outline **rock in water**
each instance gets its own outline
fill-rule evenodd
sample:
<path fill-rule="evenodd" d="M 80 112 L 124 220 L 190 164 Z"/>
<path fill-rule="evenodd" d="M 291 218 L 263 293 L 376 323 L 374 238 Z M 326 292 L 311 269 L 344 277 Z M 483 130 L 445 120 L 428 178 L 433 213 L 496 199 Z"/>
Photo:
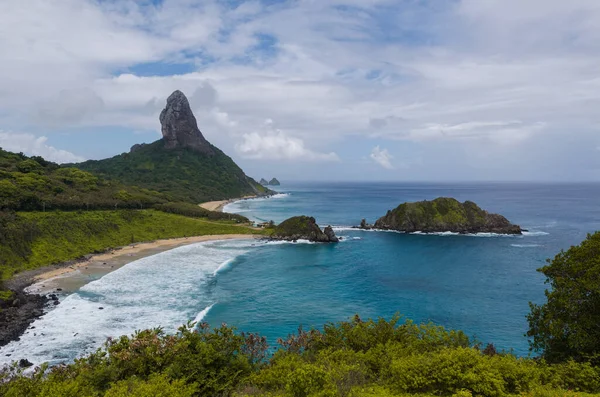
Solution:
<path fill-rule="evenodd" d="M 268 183 L 268 185 L 275 186 L 280 186 L 280 183 L 276 178 L 272 178 Z"/>
<path fill-rule="evenodd" d="M 296 216 L 286 220 L 277 226 L 270 238 L 277 240 L 294 241 L 301 239 L 308 240 L 312 242 L 322 242 L 326 243 L 339 241 L 335 234 L 330 226 L 326 227 L 324 233 L 320 228 L 313 217 L 303 216 Z"/>
<path fill-rule="evenodd" d="M 324 234 L 329 238 L 329 242 L 339 242 L 339 240 L 335 234 L 330 224 L 329 226 L 325 227 L 324 230 Z"/>
<path fill-rule="evenodd" d="M 193 114 L 186 96 L 181 91 L 177 90 L 168 97 L 166 106 L 160 115 L 160 119 L 163 138 L 165 144 L 165 148 L 170 149 L 187 147 L 208 155 L 213 155 L 214 151 L 209 143 L 203 136 L 197 125 L 196 117 Z"/>
<path fill-rule="evenodd" d="M 411 203 L 404 203 L 377 220 L 374 225 L 375 229 L 402 231 L 407 233 L 418 232 L 428 233 L 445 232 L 452 232 L 464 234 L 469 233 L 522 234 L 522 229 L 517 225 L 511 224 L 504 216 L 489 213 L 470 201 L 460 203 L 457 199 L 440 197 L 432 201 L 426 201 Z"/>
<path fill-rule="evenodd" d="M 264 186 L 266 186 L 270 183 L 268 181 L 263 178 L 262 177 L 259 183 Z"/>

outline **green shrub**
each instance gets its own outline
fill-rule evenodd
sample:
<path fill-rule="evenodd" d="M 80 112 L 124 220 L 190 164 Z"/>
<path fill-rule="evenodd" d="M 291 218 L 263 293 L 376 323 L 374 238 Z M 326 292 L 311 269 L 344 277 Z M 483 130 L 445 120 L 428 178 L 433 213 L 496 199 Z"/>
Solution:
<path fill-rule="evenodd" d="M 551 362 L 560 362 L 572 359 L 579 361 L 590 361 L 600 364 L 600 313 L 600 277 L 600 232 L 596 232 L 580 244 L 560 253 L 544 267 L 537 269 L 546 276 L 546 281 L 552 288 L 546 291 L 547 303 L 540 305 L 530 303 L 531 311 L 528 317 L 530 328 L 527 335 L 533 337 L 531 348 L 542 353 L 544 358 Z"/>

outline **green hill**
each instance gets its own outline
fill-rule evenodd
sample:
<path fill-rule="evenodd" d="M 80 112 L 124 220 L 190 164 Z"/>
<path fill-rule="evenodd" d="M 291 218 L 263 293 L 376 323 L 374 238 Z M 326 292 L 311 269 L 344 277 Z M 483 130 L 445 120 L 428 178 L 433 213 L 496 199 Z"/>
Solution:
<path fill-rule="evenodd" d="M 248 196 L 272 194 L 270 190 L 244 174 L 241 168 L 237 166 L 233 160 L 205 139 L 198 127 L 196 119 L 184 94 L 180 91 L 175 91 L 167 100 L 166 108 L 159 114 L 163 138 L 151 144 L 134 145 L 129 153 L 124 153 L 109 159 L 80 163 L 77 167 L 129 185 L 133 185 L 162 192 L 174 200 L 195 203 Z"/>
<path fill-rule="evenodd" d="M 232 159 L 217 148 L 209 144 L 214 154 L 206 155 L 188 147 L 179 147 L 171 149 L 165 148 L 165 141 L 161 139 L 151 144 L 139 146 L 136 150 L 107 159 L 96 161 L 88 161 L 75 165 L 77 167 L 115 181 L 130 185 L 134 185 L 164 193 L 169 199 L 195 203 L 254 195 L 261 195 L 270 194 L 269 190 L 245 175 Z"/>
<path fill-rule="evenodd" d="M 17 154 L 0 149 L 0 209 L 7 210 L 27 211 L 60 209 L 65 210 L 88 209 L 143 208 L 166 202 L 167 199 L 165 195 L 142 188 L 127 186 L 115 181 L 109 181 L 92 174 L 73 167 L 64 167 L 45 160 L 40 156 L 28 157 L 21 153 Z"/>
<path fill-rule="evenodd" d="M 521 234 L 523 230 L 517 225 L 513 225 L 504 216 L 489 213 L 470 201 L 460 202 L 453 198 L 440 197 L 434 200 L 409 203 L 404 203 L 392 210 L 388 211 L 386 215 L 378 219 L 373 226 L 377 229 L 392 230 L 409 233 L 414 232 L 434 233 L 439 232 L 476 233 Z"/>

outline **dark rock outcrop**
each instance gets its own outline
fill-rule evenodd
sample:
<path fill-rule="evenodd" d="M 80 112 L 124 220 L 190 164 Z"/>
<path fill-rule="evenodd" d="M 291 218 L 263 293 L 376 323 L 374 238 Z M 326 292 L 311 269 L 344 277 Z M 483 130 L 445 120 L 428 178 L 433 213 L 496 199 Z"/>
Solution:
<path fill-rule="evenodd" d="M 264 186 L 265 186 L 269 185 L 269 182 L 263 178 L 262 177 L 259 183 Z"/>
<path fill-rule="evenodd" d="M 268 185 L 273 186 L 279 186 L 280 184 L 280 183 L 276 178 L 272 178 L 268 183 Z"/>
<path fill-rule="evenodd" d="M 325 227 L 323 231 L 325 235 L 329 238 L 329 242 L 339 242 L 339 240 L 337 236 L 335 234 L 331 226 L 330 225 L 326 227 Z"/>
<path fill-rule="evenodd" d="M 130 153 L 133 153 L 143 148 L 143 147 L 147 145 L 144 143 L 140 144 L 134 144 L 130 149 Z"/>
<path fill-rule="evenodd" d="M 399 231 L 408 233 L 417 232 L 429 233 L 444 232 L 452 232 L 464 234 L 472 233 L 522 234 L 522 229 L 517 225 L 511 224 L 504 216 L 489 213 L 470 201 L 460 203 L 457 199 L 440 197 L 435 200 L 400 204 L 396 209 L 387 212 L 387 214 L 376 221 L 373 228 L 378 229 Z M 364 225 L 361 221 L 361 228 L 369 229 L 365 220 Z"/>
<path fill-rule="evenodd" d="M 0 347 L 9 343 L 10 341 L 15 340 L 26 330 L 35 319 L 43 315 L 43 309 L 48 300 L 45 296 L 29 294 L 19 291 L 13 291 L 13 298 L 9 301 L 0 300 Z"/>
<path fill-rule="evenodd" d="M 186 97 L 181 91 L 177 90 L 168 97 L 165 109 L 161 112 L 160 117 L 161 128 L 164 142 L 167 149 L 182 148 L 191 148 L 199 152 L 209 155 L 215 154 L 209 142 L 204 137 L 198 127 L 197 122 Z"/>
<path fill-rule="evenodd" d="M 288 219 L 276 226 L 272 235 L 271 236 L 272 239 L 277 240 L 294 241 L 302 239 L 314 242 L 321 242 L 326 243 L 339 241 L 330 225 L 323 232 L 313 217 L 303 216 L 297 216 Z"/>
<path fill-rule="evenodd" d="M 369 230 L 373 229 L 373 225 L 367 223 L 366 219 L 363 218 L 361 221 L 360 225 L 357 227 L 353 227 L 356 228 L 365 230 Z"/>

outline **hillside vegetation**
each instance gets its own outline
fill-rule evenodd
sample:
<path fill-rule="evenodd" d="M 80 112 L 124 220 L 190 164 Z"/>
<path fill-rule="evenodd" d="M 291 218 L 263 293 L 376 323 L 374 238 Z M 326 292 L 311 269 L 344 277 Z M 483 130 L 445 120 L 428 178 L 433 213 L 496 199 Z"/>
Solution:
<path fill-rule="evenodd" d="M 88 209 L 144 208 L 167 201 L 167 196 L 154 191 L 125 185 L 115 181 L 107 181 L 92 174 L 73 167 L 63 167 L 37 156 L 29 157 L 22 154 L 11 153 L 0 149 L 0 209 L 8 209 L 20 211 L 37 211 L 57 209 L 65 210 Z"/>
<path fill-rule="evenodd" d="M 440 232 L 475 233 L 486 232 L 508 234 L 521 234 L 521 227 L 511 224 L 504 216 L 489 213 L 470 201 L 460 202 L 453 198 L 440 197 L 434 200 L 408 203 L 403 203 L 396 208 L 387 212 L 387 214 L 376 221 L 374 227 L 378 229 L 393 230 L 405 232 L 423 232 L 427 233 Z"/>
<path fill-rule="evenodd" d="M 117 181 L 125 184 L 138 186 L 163 193 L 168 196 L 171 200 L 195 203 L 254 195 L 269 194 L 269 190 L 244 174 L 234 161 L 213 145 L 209 145 L 214 154 L 210 155 L 199 153 L 189 148 L 165 149 L 165 142 L 161 139 L 151 144 L 143 145 L 129 153 L 124 153 L 108 159 L 87 161 L 74 166 L 101 176 L 113 181 Z"/>
<path fill-rule="evenodd" d="M 48 212 L 32 212 L 14 213 L 0 212 L 0 268 L 3 280 L 12 276 L 15 272 L 75 259 L 91 253 L 101 252 L 111 248 L 122 246 L 137 242 L 180 237 L 217 234 L 248 234 L 260 232 L 240 224 L 235 220 L 224 220 L 216 221 L 205 218 L 196 218 L 153 210 L 122 210 L 106 211 Z"/>

